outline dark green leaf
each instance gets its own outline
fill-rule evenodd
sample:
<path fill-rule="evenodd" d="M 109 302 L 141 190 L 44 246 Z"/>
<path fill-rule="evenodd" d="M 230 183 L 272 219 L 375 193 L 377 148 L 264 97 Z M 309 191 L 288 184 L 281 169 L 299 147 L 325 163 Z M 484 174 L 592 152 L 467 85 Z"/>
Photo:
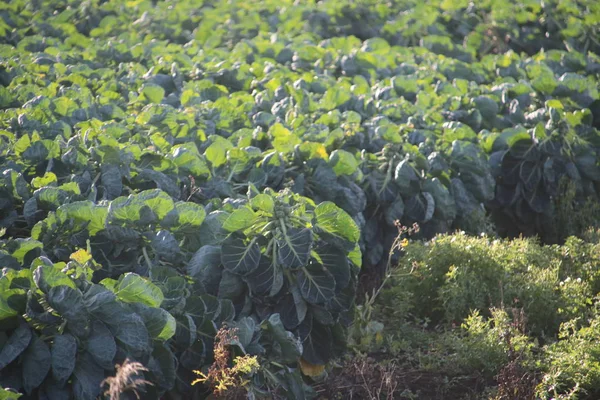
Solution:
<path fill-rule="evenodd" d="M 274 354 L 279 356 L 279 359 L 284 363 L 292 363 L 296 362 L 302 353 L 302 343 L 290 332 L 285 330 L 280 318 L 280 314 L 272 314 L 265 323 L 265 327 L 272 338 L 273 347 Z"/>
<path fill-rule="evenodd" d="M 75 400 L 89 400 L 94 399 L 101 393 L 101 383 L 104 378 L 104 371 L 102 367 L 98 366 L 92 357 L 86 351 L 78 356 L 74 372 L 73 387 L 73 392 Z"/>
<path fill-rule="evenodd" d="M 327 271 L 333 275 L 336 283 L 336 292 L 346 287 L 350 281 L 350 267 L 347 256 L 338 248 L 327 244 L 318 247 L 315 250 L 320 260 L 319 261 Z"/>
<path fill-rule="evenodd" d="M 249 274 L 244 277 L 252 292 L 257 295 L 262 295 L 275 296 L 281 289 L 284 282 L 283 273 L 273 260 L 270 259 L 264 255 L 262 255 L 257 268 Z"/>
<path fill-rule="evenodd" d="M 176 382 L 176 377 L 177 359 L 168 347 L 163 344 L 157 343 L 154 347 L 150 360 L 148 364 L 148 369 L 153 373 L 156 378 L 156 385 L 163 390 L 167 391 L 172 390 Z"/>
<path fill-rule="evenodd" d="M 151 338 L 156 340 L 165 341 L 171 338 L 175 334 L 176 324 L 175 318 L 168 312 L 161 308 L 148 307 L 147 305 L 139 303 L 135 303 L 130 306 L 142 318 L 149 334 Z"/>
<path fill-rule="evenodd" d="M 312 364 L 319 365 L 323 365 L 327 363 L 331 357 L 332 339 L 331 329 L 327 326 L 321 324 L 313 320 L 310 331 L 303 341 L 303 352 L 302 357 Z"/>
<path fill-rule="evenodd" d="M 77 352 L 77 343 L 75 337 L 69 334 L 55 335 L 51 351 L 51 356 L 52 374 L 56 382 L 60 385 L 64 385 L 71 375 L 74 370 Z"/>
<path fill-rule="evenodd" d="M 49 347 L 43 340 L 34 335 L 27 349 L 24 354 L 23 361 L 23 384 L 26 392 L 29 394 L 43 382 L 51 367 L 52 359 Z"/>
<path fill-rule="evenodd" d="M 0 352 L 0 370 L 4 369 L 9 364 L 15 359 L 28 347 L 32 337 L 32 333 L 31 329 L 27 324 L 23 322 L 16 328 L 2 348 Z"/>
<path fill-rule="evenodd" d="M 278 250 L 278 263 L 284 268 L 295 269 L 303 266 L 307 264 L 309 259 L 312 242 L 312 233 L 310 229 L 306 228 L 302 229 L 296 228 L 288 228 L 286 232 L 276 237 L 276 241 Z"/>
<path fill-rule="evenodd" d="M 305 319 L 307 312 L 307 305 L 297 287 L 292 287 L 289 294 L 283 297 L 276 305 L 275 310 L 281 317 L 281 320 L 287 330 L 291 330 L 297 327 Z"/>
<path fill-rule="evenodd" d="M 87 334 L 89 330 L 89 325 L 88 314 L 83 304 L 83 297 L 80 291 L 67 286 L 57 286 L 50 289 L 47 300 L 51 307 L 66 319 L 70 331 L 77 336 L 83 336 Z"/>
<path fill-rule="evenodd" d="M 87 351 L 100 367 L 109 370 L 114 367 L 114 359 L 117 349 L 114 337 L 110 331 L 102 321 L 94 321 L 92 325 L 90 336 L 88 338 L 86 347 Z"/>
<path fill-rule="evenodd" d="M 221 250 L 221 261 L 226 270 L 239 275 L 247 275 L 257 268 L 261 257 L 260 246 L 254 240 L 247 244 L 246 245 L 242 238 L 235 236 L 231 236 L 222 243 Z"/>
<path fill-rule="evenodd" d="M 316 263 L 310 263 L 309 265 L 298 271 L 297 278 L 300 291 L 308 303 L 315 304 L 323 303 L 331 299 L 334 295 L 336 283 L 332 274 L 326 270 L 320 265 Z"/>

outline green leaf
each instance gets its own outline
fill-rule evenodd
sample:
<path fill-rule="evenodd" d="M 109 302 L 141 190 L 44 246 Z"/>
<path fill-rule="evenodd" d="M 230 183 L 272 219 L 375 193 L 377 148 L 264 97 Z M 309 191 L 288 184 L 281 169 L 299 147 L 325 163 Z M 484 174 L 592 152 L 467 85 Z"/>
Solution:
<path fill-rule="evenodd" d="M 354 247 L 354 243 L 358 242 L 361 233 L 355 223 L 349 215 L 331 202 L 323 202 L 316 207 L 314 212 L 315 216 L 315 223 L 324 231 L 336 237 L 342 238 L 352 243 L 352 248 Z"/>
<path fill-rule="evenodd" d="M 273 137 L 273 146 L 276 151 L 283 153 L 289 153 L 293 152 L 295 146 L 301 143 L 301 140 L 289 130 L 280 123 L 274 123 L 269 130 L 269 134 Z"/>
<path fill-rule="evenodd" d="M 19 246 L 10 254 L 20 262 L 18 263 L 24 264 L 26 256 L 31 256 L 30 252 L 37 250 L 35 249 L 43 250 L 43 244 L 36 240 L 30 238 L 24 239 L 19 238 L 12 241 Z"/>
<path fill-rule="evenodd" d="M 57 335 L 55 336 L 51 351 L 51 356 L 52 372 L 54 380 L 60 385 L 64 385 L 70 377 L 74 370 L 77 353 L 77 343 L 75 337 L 67 333 L 68 334 Z"/>
<path fill-rule="evenodd" d="M 111 332 L 103 322 L 97 320 L 92 323 L 91 333 L 87 341 L 86 350 L 92 357 L 100 367 L 110 370 L 114 367 L 114 359 L 117 349 L 115 340 Z"/>
<path fill-rule="evenodd" d="M 350 153 L 346 151 L 342 150 L 336 150 L 331 153 L 329 160 L 330 164 L 337 176 L 344 175 L 351 175 L 355 173 L 358 169 L 358 163 L 355 157 Z"/>
<path fill-rule="evenodd" d="M 269 195 L 262 193 L 257 195 L 250 200 L 250 205 L 252 208 L 272 214 L 274 211 L 274 202 L 273 198 Z"/>
<path fill-rule="evenodd" d="M 3 346 L 0 352 L 0 370 L 4 369 L 9 364 L 21 354 L 30 344 L 32 337 L 32 330 L 26 323 L 22 322 L 14 331 Z"/>
<path fill-rule="evenodd" d="M 229 299 L 234 300 L 244 293 L 245 289 L 246 288 L 242 279 L 237 275 L 225 270 L 222 275 L 218 290 L 218 299 Z M 219 315 L 220 319 L 223 315 Z M 221 310 L 222 312 L 225 310 Z"/>
<path fill-rule="evenodd" d="M 296 228 L 288 228 L 286 232 L 279 235 L 276 238 L 278 253 L 278 264 L 284 268 L 293 269 L 301 267 L 307 264 L 310 256 L 310 252 L 312 244 L 312 231 L 307 228 L 302 229 Z"/>
<path fill-rule="evenodd" d="M 22 395 L 22 394 L 10 391 L 12 390 L 10 389 L 6 389 L 0 388 L 0 400 L 15 400 L 19 399 Z"/>
<path fill-rule="evenodd" d="M 50 185 L 57 182 L 57 178 L 55 174 L 51 172 L 46 172 L 43 177 L 36 177 L 32 179 L 31 184 L 34 188 L 38 189 L 42 187 Z"/>
<path fill-rule="evenodd" d="M 221 250 L 221 262 L 227 271 L 240 275 L 245 275 L 250 273 L 258 267 L 261 255 L 260 251 L 260 247 L 257 242 L 253 240 L 246 245 L 243 239 L 236 236 L 231 236 L 222 243 Z"/>
<path fill-rule="evenodd" d="M 151 245 L 153 250 L 156 255 L 162 258 L 168 262 L 176 262 L 181 254 L 181 251 L 179 247 L 179 244 L 174 234 L 167 230 L 160 230 L 154 234 L 151 241 Z"/>
<path fill-rule="evenodd" d="M 433 216 L 435 209 L 435 201 L 432 195 L 427 192 L 421 192 L 423 193 L 410 197 L 405 204 L 405 217 L 412 221 L 422 223 L 428 222 Z"/>
<path fill-rule="evenodd" d="M 320 264 L 312 263 L 307 266 L 302 268 L 297 275 L 297 280 L 298 286 L 303 297 L 311 304 L 318 304 L 323 303 L 334 297 L 336 284 L 335 279 L 331 273 L 326 270 Z"/>
<path fill-rule="evenodd" d="M 116 286 L 116 295 L 121 300 L 128 303 L 141 303 L 153 307 L 159 307 L 164 298 L 162 291 L 158 287 L 148 280 L 141 277 L 134 273 L 127 273 L 120 278 Z"/>
<path fill-rule="evenodd" d="M 213 142 L 205 151 L 204 155 L 207 161 L 209 161 L 212 165 L 215 168 L 219 167 L 227 162 L 227 153 L 233 146 L 228 140 L 222 137 L 218 136 L 211 136 L 210 138 Z"/>
<path fill-rule="evenodd" d="M 143 85 L 141 92 L 151 103 L 159 104 L 163 100 L 165 93 L 164 88 L 156 84 L 152 83 L 147 83 Z"/>
<path fill-rule="evenodd" d="M 56 211 L 57 217 L 61 220 L 73 219 L 76 224 L 87 224 L 87 229 L 91 237 L 92 236 L 104 229 L 108 212 L 108 207 L 103 205 L 97 205 L 90 201 L 80 201 L 60 206 Z"/>
<path fill-rule="evenodd" d="M 41 265 L 34 270 L 33 275 L 33 279 L 36 285 L 42 292 L 47 293 L 49 292 L 51 288 L 59 286 L 66 286 L 76 290 L 76 286 L 72 279 L 62 272 L 60 267 L 48 265 Z"/>
<path fill-rule="evenodd" d="M 161 223 L 162 226 L 179 231 L 194 232 L 201 226 L 206 216 L 206 212 L 202 206 L 198 204 L 189 202 L 177 202 L 174 209 L 168 213 L 164 220 Z"/>
<path fill-rule="evenodd" d="M 454 198 L 450 192 L 441 182 L 437 177 L 432 179 L 427 179 L 423 186 L 423 190 L 429 193 L 433 196 L 435 207 L 434 215 L 443 220 L 453 220 L 456 216 L 456 206 Z"/>
<path fill-rule="evenodd" d="M 404 202 L 401 196 L 398 196 L 390 205 L 385 208 L 384 215 L 386 223 L 390 226 L 394 226 L 396 220 L 400 221 L 404 215 L 405 207 Z"/>
<path fill-rule="evenodd" d="M 224 229 L 230 232 L 242 231 L 251 226 L 257 221 L 257 217 L 256 213 L 246 206 L 242 206 L 229 215 L 223 224 L 223 229 Z"/>
<path fill-rule="evenodd" d="M 523 185 L 526 190 L 534 190 L 542 180 L 542 166 L 536 162 L 528 161 L 523 161 L 520 166 L 519 176 Z"/>
<path fill-rule="evenodd" d="M 41 339 L 34 335 L 30 344 L 24 354 L 23 359 L 23 385 L 27 394 L 31 394 L 33 390 L 41 385 L 51 368 L 51 354 L 47 344 Z"/>
<path fill-rule="evenodd" d="M 141 192 L 136 195 L 131 195 L 127 197 L 120 197 L 112 201 L 108 209 L 107 223 L 128 226 L 145 218 L 144 224 L 148 223 L 157 222 L 163 219 L 175 206 L 173 199 L 166 193 L 158 189 L 153 189 Z M 155 215 L 158 221 L 154 221 L 147 215 Z"/>

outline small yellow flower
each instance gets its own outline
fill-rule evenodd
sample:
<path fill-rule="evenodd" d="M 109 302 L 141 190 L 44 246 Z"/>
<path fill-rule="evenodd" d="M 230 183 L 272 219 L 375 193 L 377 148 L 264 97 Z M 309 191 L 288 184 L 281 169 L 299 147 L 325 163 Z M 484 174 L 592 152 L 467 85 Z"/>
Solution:
<path fill-rule="evenodd" d="M 403 248 L 407 247 L 409 243 L 408 239 L 404 238 L 401 242 L 400 244 Z"/>

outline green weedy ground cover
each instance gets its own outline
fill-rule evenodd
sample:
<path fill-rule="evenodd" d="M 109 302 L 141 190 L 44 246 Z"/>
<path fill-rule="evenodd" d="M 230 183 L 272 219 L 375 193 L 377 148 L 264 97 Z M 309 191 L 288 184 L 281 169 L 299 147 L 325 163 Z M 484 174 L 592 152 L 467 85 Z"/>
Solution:
<path fill-rule="evenodd" d="M 213 361 L 214 336 L 223 323 L 237 330 L 234 354 L 257 356 L 262 369 L 249 378 L 248 390 L 255 396 L 310 397 L 312 392 L 301 372 L 315 371 L 344 352 L 359 277 L 378 276 L 385 268 L 398 221 L 408 226 L 418 222 L 423 239 L 459 228 L 474 234 L 495 229 L 502 235 L 537 234 L 552 244 L 579 230 L 559 210 L 579 210 L 597 200 L 600 187 L 599 146 L 600 7 L 596 2 L 554 1 L 495 2 L 337 1 L 313 2 L 269 1 L 13 1 L 0 3 L 0 225 L 3 233 L 0 248 L 0 386 L 19 389 L 27 398 L 90 399 L 100 394 L 100 382 L 128 357 L 146 366 L 147 397 L 207 395 L 207 387 L 190 385 L 197 369 L 206 371 Z M 566 192 L 564 182 L 568 180 L 568 204 L 556 203 Z"/>

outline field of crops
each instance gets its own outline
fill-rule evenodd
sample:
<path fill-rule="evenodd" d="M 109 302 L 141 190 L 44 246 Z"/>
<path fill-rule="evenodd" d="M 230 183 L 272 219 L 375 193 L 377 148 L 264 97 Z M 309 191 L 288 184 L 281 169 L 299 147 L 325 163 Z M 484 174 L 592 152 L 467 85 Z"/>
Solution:
<path fill-rule="evenodd" d="M 521 307 L 532 314 L 531 337 L 516 339 L 544 344 L 562 336 L 575 349 L 576 317 L 597 321 L 581 336 L 590 343 L 600 338 L 600 319 L 594 319 L 598 258 L 597 236 L 585 230 L 600 224 L 600 2 L 590 0 L 454 1 L 404 0 L 246 1 L 171 0 L 13 0 L 0 3 L 0 370 L 0 399 L 133 399 L 137 390 L 143 399 L 266 398 L 306 399 L 321 394 L 343 356 L 365 346 L 356 336 L 383 338 L 378 322 L 369 320 L 372 311 L 392 324 L 461 321 L 466 318 L 471 346 L 486 360 L 498 329 L 510 317 L 488 308 L 505 304 L 504 292 L 531 301 Z M 437 259 L 426 256 L 440 247 L 425 241 L 456 230 L 487 237 L 537 236 L 553 254 L 542 257 L 545 248 L 527 241 L 523 251 L 506 250 L 511 257 L 536 253 L 517 267 L 504 263 L 503 250 L 484 256 L 487 244 L 458 237 L 465 249 L 451 247 Z M 548 397 L 581 395 L 600 380 L 600 360 L 592 360 L 595 379 L 545 380 Z M 390 279 L 377 304 L 363 300 L 395 265 L 411 279 Z M 454 251 L 469 260 L 498 258 L 493 267 L 471 270 L 462 281 Z M 411 393 L 393 390 L 387 398 L 430 398 Z M 546 299 L 546 315 L 530 304 Z M 557 356 L 547 365 L 569 365 Z M 460 354 L 454 341 L 447 351 Z M 558 280 L 543 280 L 552 270 Z M 482 316 L 468 314 L 473 309 L 484 310 Z M 416 264 L 427 270 L 414 276 Z M 563 354 L 558 347 L 543 354 Z"/>

